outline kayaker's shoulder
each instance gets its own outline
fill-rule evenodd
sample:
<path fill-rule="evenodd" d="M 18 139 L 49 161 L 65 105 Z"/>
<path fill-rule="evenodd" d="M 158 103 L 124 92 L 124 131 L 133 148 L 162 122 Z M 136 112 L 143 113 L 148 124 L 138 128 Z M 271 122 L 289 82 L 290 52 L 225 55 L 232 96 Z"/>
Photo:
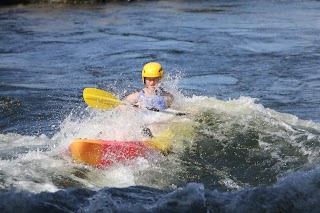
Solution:
<path fill-rule="evenodd" d="M 139 95 L 139 91 L 132 93 L 125 98 L 124 101 L 130 102 L 135 101 L 137 100 Z"/>

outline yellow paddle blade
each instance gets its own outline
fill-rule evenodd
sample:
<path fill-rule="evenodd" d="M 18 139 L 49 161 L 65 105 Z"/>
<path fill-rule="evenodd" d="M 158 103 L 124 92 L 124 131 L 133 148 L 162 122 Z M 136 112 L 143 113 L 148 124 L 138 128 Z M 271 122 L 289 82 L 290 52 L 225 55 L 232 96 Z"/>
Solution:
<path fill-rule="evenodd" d="M 85 96 L 89 95 L 93 95 L 97 96 L 106 97 L 113 99 L 118 100 L 118 98 L 110 93 L 103 90 L 102 90 L 95 88 L 85 88 L 83 91 L 83 95 L 85 99 Z"/>
<path fill-rule="evenodd" d="M 89 106 L 100 109 L 104 109 L 107 110 L 112 109 L 120 105 L 123 105 L 124 103 L 110 93 L 107 92 L 99 89 L 93 88 L 85 88 L 83 92 L 83 97 L 85 101 Z"/>
<path fill-rule="evenodd" d="M 194 127 L 192 122 L 176 122 L 172 123 L 169 123 L 171 124 L 161 126 L 158 130 L 158 134 L 155 134 L 153 138 L 149 139 L 146 141 L 150 147 L 154 148 L 159 150 L 165 155 L 171 152 L 180 152 L 187 148 L 191 148 L 194 140 L 195 140 L 196 136 L 194 132 Z"/>
<path fill-rule="evenodd" d="M 151 147 L 157 149 L 163 153 L 163 154 L 167 154 L 170 150 L 172 147 L 172 146 L 174 135 L 172 131 L 168 129 L 168 130 L 165 131 L 161 133 L 161 135 L 152 138 L 146 141 L 149 145 Z"/>

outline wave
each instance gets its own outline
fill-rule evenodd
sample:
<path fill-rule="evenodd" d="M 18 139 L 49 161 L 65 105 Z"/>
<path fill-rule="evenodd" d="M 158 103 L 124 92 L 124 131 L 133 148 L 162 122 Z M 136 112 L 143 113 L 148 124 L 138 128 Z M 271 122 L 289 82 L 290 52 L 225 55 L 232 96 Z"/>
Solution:
<path fill-rule="evenodd" d="M 154 212 L 165 211 L 186 212 L 191 211 L 206 212 L 210 211 L 227 212 L 255 212 L 259 211 L 280 212 L 319 211 L 319 180 L 320 173 L 319 162 L 320 124 L 310 121 L 302 120 L 293 115 L 278 112 L 256 103 L 254 98 L 246 97 L 225 101 L 210 97 L 200 96 L 186 97 L 180 94 L 175 94 L 178 100 L 175 109 L 190 112 L 185 117 L 148 111 L 122 110 L 103 111 L 90 108 L 80 111 L 74 110 L 60 125 L 60 129 L 51 139 L 44 135 L 38 136 L 26 136 L 12 133 L 0 134 L 1 179 L 0 184 L 0 208 L 2 212 L 15 212 L 23 208 L 25 212 L 38 211 L 76 211 L 80 212 L 95 211 L 123 211 L 127 212 L 146 211 Z M 172 147 L 169 156 L 155 155 L 146 159 L 138 158 L 129 162 L 121 162 L 105 168 L 99 169 L 74 162 L 68 152 L 68 145 L 76 138 L 86 138 L 124 140 L 145 140 L 140 130 L 145 126 L 149 126 L 156 138 Z"/>
<path fill-rule="evenodd" d="M 111 187 L 124 187 L 141 185 L 158 189 L 173 189 L 184 186 L 191 182 L 201 182 L 205 188 L 226 191 L 235 191 L 245 188 L 256 187 L 275 184 L 281 178 L 302 170 L 311 170 L 317 166 L 319 162 L 320 125 L 311 121 L 302 120 L 292 115 L 278 112 L 264 107 L 260 104 L 255 103 L 255 99 L 248 97 L 225 101 L 203 96 L 183 97 L 177 97 L 179 105 L 173 106 L 178 110 L 190 112 L 187 116 L 178 116 L 149 111 L 145 112 L 134 110 L 120 110 L 104 111 L 88 108 L 84 111 L 73 111 L 60 125 L 60 129 L 52 138 L 48 138 L 44 135 L 38 136 L 27 136 L 16 134 L 0 134 L 1 174 L 2 178 L 1 185 L 2 192 L 8 190 L 12 187 L 37 193 L 48 190 L 52 192 L 65 188 L 76 187 L 98 190 L 106 186 Z M 133 161 L 115 165 L 101 170 L 73 162 L 68 151 L 68 146 L 74 139 L 79 138 L 106 139 L 123 141 L 130 140 L 138 141 L 147 139 L 141 133 L 143 126 L 149 126 L 155 136 L 162 143 L 168 143 L 171 147 L 171 154 L 164 156 L 159 155 L 151 156 L 147 159 L 137 159 Z"/>
<path fill-rule="evenodd" d="M 20 191 L 14 188 L 6 192 L 0 194 L 0 209 L 4 212 L 20 212 L 22 208 L 24 212 L 44 211 L 53 212 L 95 212 L 99 211 L 106 212 L 140 212 L 144 211 L 153 212 L 241 212 L 258 212 L 262 211 L 273 212 L 316 212 L 320 210 L 319 182 L 320 174 L 319 167 L 312 171 L 295 173 L 280 180 L 275 185 L 269 186 L 263 186 L 252 188 L 246 188 L 232 192 L 221 192 L 217 190 L 208 190 L 200 183 L 190 183 L 183 187 L 172 190 L 159 190 L 147 187 L 137 186 L 122 188 L 104 188 L 98 191 L 94 191 L 87 189 L 71 189 L 61 190 L 54 193 L 47 192 L 43 192 L 36 194 L 30 192 Z"/>

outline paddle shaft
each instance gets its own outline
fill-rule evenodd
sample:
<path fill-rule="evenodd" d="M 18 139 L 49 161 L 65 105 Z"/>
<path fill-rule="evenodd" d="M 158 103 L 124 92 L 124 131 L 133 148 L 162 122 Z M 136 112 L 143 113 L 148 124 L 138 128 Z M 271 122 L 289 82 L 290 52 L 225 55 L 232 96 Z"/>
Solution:
<path fill-rule="evenodd" d="M 138 105 L 133 105 L 127 102 L 119 100 L 117 97 L 106 91 L 94 88 L 85 88 L 83 91 L 83 97 L 85 101 L 89 106 L 100 109 L 111 109 L 121 105 L 130 105 L 134 107 L 138 107 Z M 177 115 L 178 116 L 187 115 L 188 113 L 176 111 L 170 109 L 162 110 L 155 108 L 150 107 L 146 107 L 146 109 L 153 111 L 160 112 Z"/>

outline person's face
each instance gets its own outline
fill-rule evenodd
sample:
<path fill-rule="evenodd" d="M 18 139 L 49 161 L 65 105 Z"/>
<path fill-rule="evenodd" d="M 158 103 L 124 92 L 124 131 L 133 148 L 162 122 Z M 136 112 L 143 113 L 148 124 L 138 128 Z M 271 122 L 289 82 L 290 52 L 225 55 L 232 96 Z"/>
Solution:
<path fill-rule="evenodd" d="M 158 77 L 146 77 L 145 80 L 146 87 L 152 90 L 153 92 L 156 88 L 156 85 L 160 82 L 160 78 Z"/>

